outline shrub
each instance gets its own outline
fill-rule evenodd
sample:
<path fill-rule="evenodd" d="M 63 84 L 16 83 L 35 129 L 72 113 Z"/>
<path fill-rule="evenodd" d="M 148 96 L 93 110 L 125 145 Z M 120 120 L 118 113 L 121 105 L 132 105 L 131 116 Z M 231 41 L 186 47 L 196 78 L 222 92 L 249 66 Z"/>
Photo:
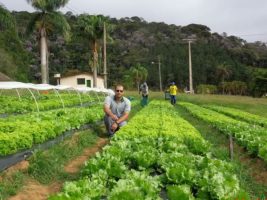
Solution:
<path fill-rule="evenodd" d="M 213 94 L 217 93 L 217 87 L 218 86 L 212 85 L 201 84 L 197 86 L 197 93 L 200 94 Z"/>

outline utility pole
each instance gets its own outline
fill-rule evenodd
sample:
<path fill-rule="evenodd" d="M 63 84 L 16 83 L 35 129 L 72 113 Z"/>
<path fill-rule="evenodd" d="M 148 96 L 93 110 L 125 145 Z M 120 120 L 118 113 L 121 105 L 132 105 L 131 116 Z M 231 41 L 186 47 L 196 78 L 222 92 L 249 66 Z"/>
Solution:
<path fill-rule="evenodd" d="M 160 92 L 162 92 L 162 86 L 161 73 L 161 65 L 160 56 L 158 56 L 158 63 L 156 63 L 152 61 L 151 64 L 158 64 L 159 78 L 159 82 Z"/>
<path fill-rule="evenodd" d="M 104 82 L 104 87 L 107 88 L 107 68 L 106 53 L 106 26 L 104 21 L 103 34 L 103 60 L 104 68 L 103 66 L 104 70 L 103 68 Z"/>
<path fill-rule="evenodd" d="M 158 56 L 158 65 L 159 69 L 158 67 L 159 73 L 159 80 L 160 88 L 160 92 L 162 92 L 162 86 L 161 73 L 161 67 L 160 56 Z"/>
<path fill-rule="evenodd" d="M 192 68 L 191 53 L 191 43 L 195 41 L 197 39 L 183 39 L 183 41 L 187 41 L 188 42 L 189 54 L 189 89 L 191 94 L 194 94 L 193 85 L 192 72 Z"/>

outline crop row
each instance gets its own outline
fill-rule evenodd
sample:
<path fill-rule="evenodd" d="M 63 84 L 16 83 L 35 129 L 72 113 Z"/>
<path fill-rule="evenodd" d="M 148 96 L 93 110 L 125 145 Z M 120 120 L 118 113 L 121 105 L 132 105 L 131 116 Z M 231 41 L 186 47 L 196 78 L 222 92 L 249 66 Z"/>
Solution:
<path fill-rule="evenodd" d="M 252 125 L 248 123 L 234 119 L 225 115 L 212 110 L 207 109 L 190 103 L 180 102 L 179 104 L 187 109 L 191 114 L 200 119 L 209 123 L 223 133 L 228 135 L 231 134 L 235 137 L 236 141 L 241 145 L 247 148 L 249 152 L 257 155 L 266 161 L 267 161 L 267 129 L 256 125 Z"/>
<path fill-rule="evenodd" d="M 3 156 L 11 154 L 23 149 L 27 149 L 31 148 L 35 144 L 42 143 L 59 135 L 68 130 L 79 128 L 82 125 L 100 120 L 103 115 L 102 110 L 100 105 L 96 105 L 93 107 L 87 107 L 71 108 L 61 109 L 50 111 L 41 112 L 9 117 L 0 119 L 0 156 Z"/>
<path fill-rule="evenodd" d="M 52 94 L 48 94 L 36 95 L 36 101 L 38 105 L 40 111 L 43 111 L 58 108 L 62 108 L 63 106 L 68 107 L 70 106 L 81 105 L 81 103 L 85 103 L 97 101 L 98 102 L 100 97 L 101 102 L 103 99 L 103 95 L 96 96 L 96 94 L 95 93 L 90 95 L 88 94 L 83 94 L 71 93 L 69 94 L 60 94 L 60 98 L 58 95 Z M 0 114 L 21 113 L 25 113 L 33 111 L 37 111 L 37 106 L 33 97 L 32 96 L 22 97 L 19 100 L 19 97 L 15 96 L 0 96 Z"/>
<path fill-rule="evenodd" d="M 35 144 L 39 144 L 44 142 L 50 139 L 52 139 L 66 131 L 74 129 L 78 129 L 82 125 L 96 122 L 101 120 L 104 114 L 102 109 L 102 105 L 96 104 L 89 107 L 83 107 L 71 108 L 59 109 L 50 111 L 36 112 L 20 115 L 13 115 L 6 118 L 0 118 L 0 156 L 3 156 L 11 154 L 23 149 L 27 149 L 31 148 Z M 132 101 L 132 106 L 135 106 L 140 102 L 136 101 Z"/>
<path fill-rule="evenodd" d="M 249 123 L 253 125 L 258 125 L 263 126 L 267 128 L 267 119 L 263 117 L 253 114 L 237 109 L 233 108 L 226 107 L 222 106 L 209 105 L 203 107 L 214 110 L 220 113 L 222 113 L 229 116 L 236 118 L 236 119 L 244 121 Z"/>
<path fill-rule="evenodd" d="M 203 199 L 207 200 L 212 199 L 249 199 L 247 194 L 240 189 L 239 181 L 233 172 L 233 168 L 229 163 L 213 158 L 209 151 L 209 143 L 206 142 L 195 128 L 177 114 L 170 105 L 165 102 L 156 101 L 152 101 L 149 105 L 132 118 L 128 125 L 120 129 L 112 139 L 110 145 L 106 146 L 101 153 L 97 153 L 95 157 L 87 161 L 84 168 L 81 173 L 81 177 L 78 181 L 66 182 L 62 192 L 50 197 L 49 200 L 81 199 L 140 200 L 148 200 L 167 199 L 171 200 L 184 199 Z"/>

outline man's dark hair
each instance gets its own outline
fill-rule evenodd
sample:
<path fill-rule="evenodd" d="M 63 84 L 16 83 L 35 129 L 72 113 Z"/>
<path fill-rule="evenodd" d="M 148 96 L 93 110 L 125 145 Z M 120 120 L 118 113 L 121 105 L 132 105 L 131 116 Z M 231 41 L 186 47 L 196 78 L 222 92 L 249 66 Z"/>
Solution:
<path fill-rule="evenodd" d="M 123 88 L 125 87 L 121 84 L 116 84 L 115 86 L 115 90 L 117 87 L 123 87 Z"/>

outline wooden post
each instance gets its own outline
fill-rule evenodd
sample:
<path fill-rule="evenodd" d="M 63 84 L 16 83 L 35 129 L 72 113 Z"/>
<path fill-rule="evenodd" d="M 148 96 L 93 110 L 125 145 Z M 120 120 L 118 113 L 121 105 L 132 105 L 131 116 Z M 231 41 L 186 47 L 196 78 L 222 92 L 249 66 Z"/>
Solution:
<path fill-rule="evenodd" d="M 234 153 L 233 150 L 233 141 L 232 134 L 230 134 L 229 137 L 229 155 L 231 160 L 233 160 Z"/>
<path fill-rule="evenodd" d="M 103 62 L 104 66 L 103 68 L 104 82 L 104 86 L 105 88 L 109 87 L 107 85 L 107 65 L 106 50 L 106 26 L 104 21 L 104 25 L 103 30 L 104 31 L 103 36 Z"/>

